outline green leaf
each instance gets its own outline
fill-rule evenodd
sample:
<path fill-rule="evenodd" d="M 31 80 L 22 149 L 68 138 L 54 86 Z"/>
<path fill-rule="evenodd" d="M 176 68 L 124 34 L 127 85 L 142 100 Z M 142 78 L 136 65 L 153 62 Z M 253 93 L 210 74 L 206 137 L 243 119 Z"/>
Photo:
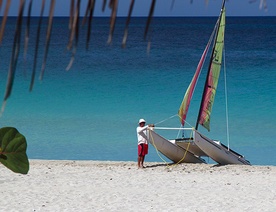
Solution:
<path fill-rule="evenodd" d="M 0 129 L 0 162 L 5 166 L 14 172 L 23 174 L 27 174 L 29 170 L 29 163 L 28 158 L 26 152 L 27 147 L 27 143 L 25 137 L 21 134 L 20 134 L 16 128 L 10 127 L 5 127 Z"/>

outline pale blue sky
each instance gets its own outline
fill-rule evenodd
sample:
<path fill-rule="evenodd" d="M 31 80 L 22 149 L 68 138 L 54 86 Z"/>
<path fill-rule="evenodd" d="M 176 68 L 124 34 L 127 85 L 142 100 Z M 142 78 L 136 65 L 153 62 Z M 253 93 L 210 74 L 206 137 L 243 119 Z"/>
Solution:
<path fill-rule="evenodd" d="M 207 6 L 204 0 L 193 0 L 193 4 L 190 3 L 191 0 L 175 0 L 174 6 L 172 10 L 170 8 L 172 0 L 157 0 L 155 10 L 154 16 L 216 16 L 219 14 L 222 0 L 210 0 Z M 255 3 L 248 3 L 255 0 L 228 0 L 226 2 L 226 6 L 227 16 L 276 16 L 276 0 L 266 0 L 268 8 L 267 11 L 259 8 L 260 0 L 256 0 Z M 133 16 L 147 16 L 150 6 L 151 0 L 135 0 L 135 6 L 133 12 Z M 55 16 L 68 16 L 69 11 L 70 0 L 56 0 Z M 130 0 L 120 0 L 119 3 L 118 16 L 127 16 Z M 102 0 L 96 0 L 95 16 L 110 16 L 110 11 L 107 7 L 105 14 L 101 12 Z M 33 0 L 33 9 L 32 16 L 38 16 L 40 11 L 40 5 L 43 0 Z M 19 0 L 13 0 L 12 3 L 9 15 L 13 16 L 17 14 L 18 8 L 18 4 Z M 84 14 L 85 9 L 87 0 L 82 0 L 82 5 L 81 14 Z M 3 13 L 3 9 L 5 5 L 3 5 L 0 15 L 4 14 Z M 46 0 L 48 6 L 51 0 Z M 46 14 L 49 12 L 46 10 Z M 29 1 L 25 1 L 28 3 Z"/>

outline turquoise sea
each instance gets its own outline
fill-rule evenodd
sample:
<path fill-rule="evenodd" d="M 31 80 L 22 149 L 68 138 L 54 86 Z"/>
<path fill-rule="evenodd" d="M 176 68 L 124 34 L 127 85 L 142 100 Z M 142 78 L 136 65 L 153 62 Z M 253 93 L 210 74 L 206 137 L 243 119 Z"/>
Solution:
<path fill-rule="evenodd" d="M 180 123 L 176 115 L 184 94 L 215 24 L 216 18 L 206 17 L 202 18 L 154 18 L 150 29 L 151 49 L 147 52 L 148 42 L 143 39 L 146 18 L 135 18 L 131 20 L 127 48 L 121 48 L 125 18 L 118 18 L 112 44 L 107 46 L 109 18 L 94 18 L 89 51 L 85 51 L 86 27 L 81 28 L 76 58 L 71 70 L 66 71 L 71 55 L 66 49 L 68 38 L 68 18 L 55 18 L 46 69 L 43 82 L 38 80 L 43 57 L 47 19 L 44 19 L 37 66 L 36 79 L 33 91 L 28 91 L 33 63 L 35 40 L 38 19 L 31 19 L 31 35 L 26 62 L 23 56 L 23 41 L 21 48 L 14 85 L 11 97 L 7 103 L 5 111 L 0 120 L 1 127 L 14 126 L 27 138 L 28 146 L 27 152 L 30 159 L 137 161 L 137 145 L 136 130 L 138 119 L 143 118 L 157 126 L 179 127 Z M 253 165 L 276 165 L 276 130 L 275 126 L 276 110 L 275 86 L 276 74 L 276 17 L 231 17 L 226 19 L 225 52 L 228 100 L 230 147 L 246 157 Z M 222 71 L 211 120 L 211 132 L 201 129 L 199 130 L 227 145 L 225 117 L 225 104 L 224 75 Z M 16 19 L 10 17 L 0 49 L 0 99 L 4 97 L 5 89 Z M 206 70 L 205 66 L 193 98 L 187 120 L 191 125 L 195 125 Z M 146 161 L 163 162 L 152 145 Z M 169 138 L 174 138 L 178 132 L 174 132 Z"/>

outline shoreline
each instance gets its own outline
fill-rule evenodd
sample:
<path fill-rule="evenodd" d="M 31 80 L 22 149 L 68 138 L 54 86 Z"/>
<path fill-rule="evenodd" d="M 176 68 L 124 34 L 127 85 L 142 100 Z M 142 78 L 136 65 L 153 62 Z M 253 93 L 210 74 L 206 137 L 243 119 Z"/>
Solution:
<path fill-rule="evenodd" d="M 212 164 L 181 164 L 168 166 L 164 163 L 152 162 L 145 162 L 146 169 L 137 169 L 137 163 L 133 161 L 99 161 L 77 160 L 32 160 L 30 162 L 30 169 L 27 175 L 16 174 L 0 164 L 0 172 L 1 200 L 0 209 L 7 211 L 73 211 L 77 210 L 86 211 L 172 211 L 204 211 L 208 210 L 215 211 L 276 211 L 276 166 L 242 165 L 233 165 L 219 166 Z"/>

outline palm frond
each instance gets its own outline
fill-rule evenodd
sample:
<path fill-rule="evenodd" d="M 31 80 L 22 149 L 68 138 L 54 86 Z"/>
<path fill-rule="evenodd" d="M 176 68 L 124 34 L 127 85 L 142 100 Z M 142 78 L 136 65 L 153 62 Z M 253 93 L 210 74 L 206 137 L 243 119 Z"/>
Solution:
<path fill-rule="evenodd" d="M 4 32 L 5 28 L 8 15 L 9 9 L 10 8 L 11 0 L 7 0 L 5 9 L 4 14 L 2 21 L 0 33 L 0 43 L 1 45 L 2 41 L 4 35 Z M 2 2 L 1 5 L 2 7 Z"/>
<path fill-rule="evenodd" d="M 44 12 L 45 4 L 45 0 L 42 0 L 42 4 L 41 7 L 39 20 L 38 25 L 36 37 L 35 50 L 33 66 L 32 72 L 30 85 L 29 90 L 32 91 L 34 83 L 36 70 L 37 58 L 39 45 L 40 35 L 42 20 Z"/>
<path fill-rule="evenodd" d="M 8 99 L 11 94 L 13 85 L 16 68 L 19 53 L 20 49 L 20 43 L 21 31 L 23 15 L 24 8 L 25 4 L 25 0 L 20 0 L 20 4 L 19 9 L 17 21 L 14 38 L 13 45 L 12 54 L 9 67 L 7 83 L 6 87 L 6 91 L 4 96 L 4 100 L 1 112 L 3 112 L 6 104 L 7 99 Z"/>
<path fill-rule="evenodd" d="M 50 10 L 49 15 L 48 27 L 47 31 L 46 42 L 44 55 L 43 62 L 41 70 L 40 79 L 41 81 L 43 78 L 44 72 L 45 70 L 46 62 L 48 54 L 48 52 L 50 41 L 51 34 L 53 21 L 53 17 L 55 4 L 55 0 L 51 0 Z"/>
<path fill-rule="evenodd" d="M 131 0 L 131 1 L 128 14 L 126 22 L 126 26 L 125 27 L 123 39 L 122 43 L 122 47 L 124 48 L 126 47 L 126 43 L 128 34 L 128 27 L 130 22 L 131 16 L 133 9 L 135 1 L 136 0 Z"/>
<path fill-rule="evenodd" d="M 88 2 L 90 2 L 89 6 L 88 4 L 89 10 L 88 14 L 89 12 L 88 26 L 87 30 L 86 45 L 86 50 L 88 50 L 90 40 L 91 28 L 91 27 L 93 16 L 95 5 L 95 0 L 91 0 Z"/>
<path fill-rule="evenodd" d="M 25 32 L 25 36 L 24 51 L 24 59 L 26 62 L 26 58 L 28 46 L 29 39 L 30 25 L 31 18 L 32 2 L 34 1 L 30 0 L 28 8 L 27 24 Z"/>
<path fill-rule="evenodd" d="M 110 0 L 109 7 L 112 10 L 110 18 L 110 27 L 108 39 L 107 43 L 110 44 L 111 44 L 114 31 L 116 20 L 117 12 L 118 4 L 118 0 Z"/>

